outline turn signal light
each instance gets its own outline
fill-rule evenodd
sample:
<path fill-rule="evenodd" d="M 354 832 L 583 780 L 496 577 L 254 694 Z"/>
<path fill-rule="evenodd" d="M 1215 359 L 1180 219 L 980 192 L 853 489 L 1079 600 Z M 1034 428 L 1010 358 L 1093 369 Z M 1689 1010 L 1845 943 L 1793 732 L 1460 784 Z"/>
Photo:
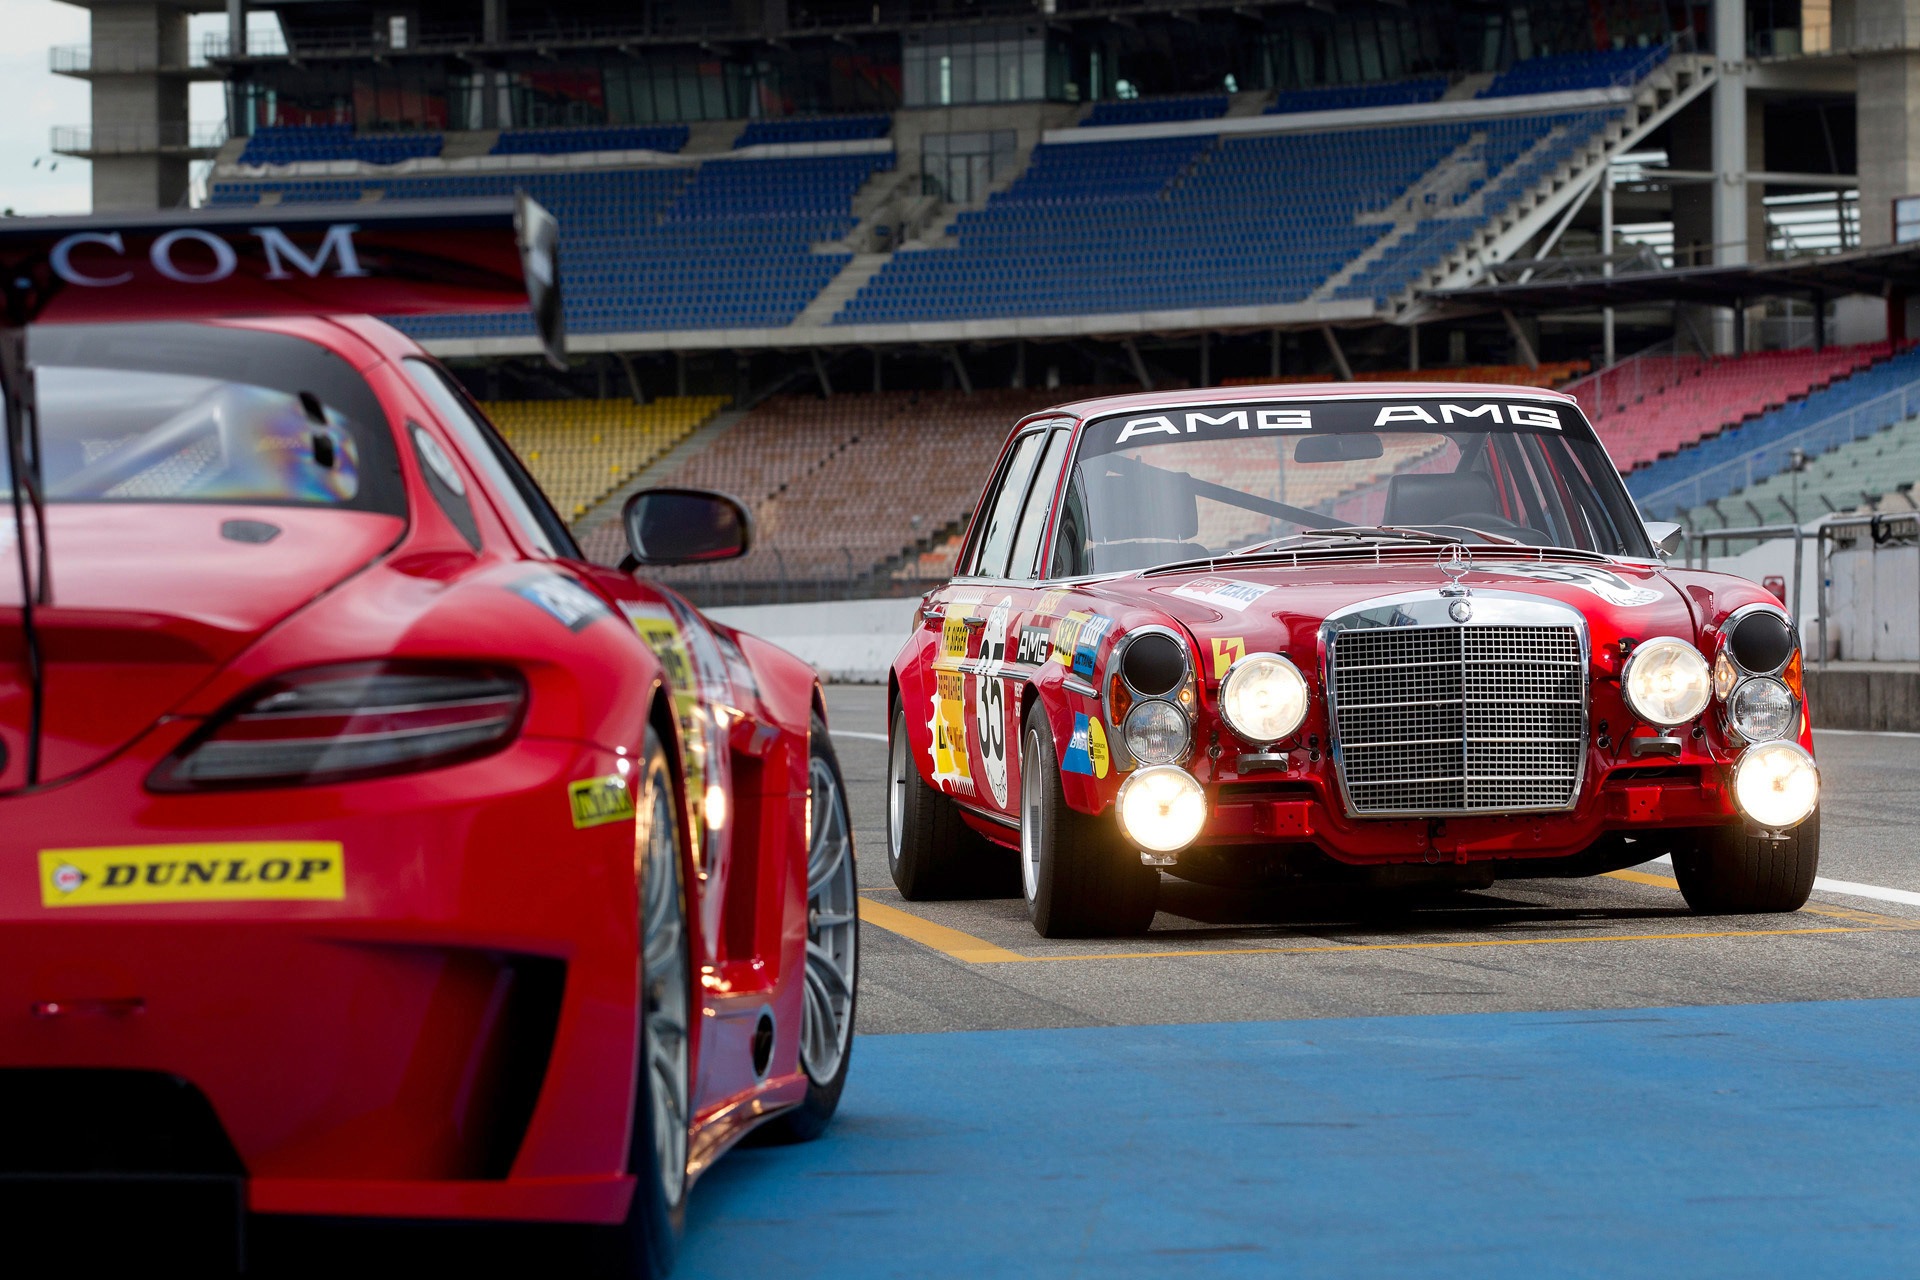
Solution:
<path fill-rule="evenodd" d="M 513 671 L 489 668 L 389 663 L 368 663 L 313 669 L 272 680 L 237 700 L 157 768 L 147 783 L 152 790 L 177 791 L 211 788 L 316 785 L 438 768 L 490 754 L 512 741 L 522 723 L 527 697 L 525 681 Z"/>

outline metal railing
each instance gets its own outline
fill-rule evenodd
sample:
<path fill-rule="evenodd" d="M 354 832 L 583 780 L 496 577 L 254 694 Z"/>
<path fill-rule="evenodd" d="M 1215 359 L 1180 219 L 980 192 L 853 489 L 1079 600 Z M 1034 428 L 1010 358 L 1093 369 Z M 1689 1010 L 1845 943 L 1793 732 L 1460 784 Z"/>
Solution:
<path fill-rule="evenodd" d="M 1682 563 L 1686 568 L 1709 568 L 1709 547 L 1714 542 L 1729 543 L 1743 541 L 1763 542 L 1788 537 L 1793 540 L 1793 566 L 1788 597 L 1784 603 L 1790 619 L 1797 628 L 1801 618 L 1803 548 L 1806 534 L 1798 524 L 1760 525 L 1741 528 L 1689 531 L 1683 532 Z M 1823 586 L 1820 611 L 1821 625 L 1825 625 L 1825 599 Z M 1698 550 L 1698 565 L 1694 554 Z"/>
<path fill-rule="evenodd" d="M 227 140 L 227 124 L 221 121 L 212 123 L 150 122 L 101 126 L 57 126 L 52 130 L 51 149 L 58 154 L 80 155 L 153 154 L 177 151 L 214 151 Z"/>
<path fill-rule="evenodd" d="M 206 68 L 205 57 L 196 57 L 190 48 L 177 59 L 164 59 L 153 45 L 109 45 L 98 47 L 87 44 L 55 45 L 49 49 L 49 68 L 53 73 L 70 75 L 181 72 Z"/>
<path fill-rule="evenodd" d="M 1796 449 L 1808 457 L 1817 456 L 1858 439 L 1873 435 L 1920 412 L 1920 379 L 1894 391 L 1821 420 L 1746 453 L 1638 498 L 1638 505 L 1649 517 L 1662 519 L 1725 496 L 1789 469 Z"/>
<path fill-rule="evenodd" d="M 667 570 L 655 575 L 663 582 L 701 607 L 813 602 L 859 599 L 907 597 L 920 595 L 949 581 L 947 576 L 930 577 L 863 562 L 847 551 L 845 569 L 835 571 L 815 563 L 787 574 L 784 556 L 778 548 L 766 548 L 776 561 L 770 572 L 747 577 L 732 576 L 725 565 Z"/>

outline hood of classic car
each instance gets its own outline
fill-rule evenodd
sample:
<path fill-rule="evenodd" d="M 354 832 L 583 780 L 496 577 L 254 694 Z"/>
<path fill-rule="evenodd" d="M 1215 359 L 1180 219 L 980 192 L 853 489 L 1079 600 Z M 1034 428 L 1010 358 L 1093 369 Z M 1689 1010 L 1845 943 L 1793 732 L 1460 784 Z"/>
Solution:
<path fill-rule="evenodd" d="M 1468 563 L 1442 564 L 1450 548 L 1395 548 L 1358 563 L 1342 557 L 1215 561 L 1210 567 L 1142 573 L 1086 585 L 1085 593 L 1130 606 L 1157 610 L 1180 622 L 1200 640 L 1206 674 L 1217 679 L 1238 654 L 1260 650 L 1289 651 L 1296 660 L 1311 658 L 1320 624 L 1365 603 L 1399 595 L 1435 593 L 1458 582 L 1470 605 L 1474 595 L 1530 596 L 1559 602 L 1579 611 L 1587 620 L 1592 651 L 1596 658 L 1623 638 L 1637 641 L 1664 634 L 1694 639 L 1698 626 L 1689 602 L 1659 568 L 1597 557 L 1475 547 Z"/>

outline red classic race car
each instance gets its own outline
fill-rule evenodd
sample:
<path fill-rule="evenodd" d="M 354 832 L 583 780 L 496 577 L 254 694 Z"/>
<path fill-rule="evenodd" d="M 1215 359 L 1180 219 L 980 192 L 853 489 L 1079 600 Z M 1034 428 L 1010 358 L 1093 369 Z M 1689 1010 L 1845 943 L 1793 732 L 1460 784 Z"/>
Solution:
<path fill-rule="evenodd" d="M 395 329 L 367 317 L 313 315 L 187 323 L 50 323 L 122 316 L 495 306 L 521 286 L 510 212 L 431 211 L 331 228 L 311 213 L 266 228 L 216 219 L 78 222 L 0 240 L 13 279 L 52 281 L 43 324 L 5 346 L 11 422 L 0 602 L 0 1166 L 9 1221 L 66 1265 L 116 1239 L 151 1264 L 153 1232 L 178 1229 L 209 1275 L 241 1264 L 243 1229 L 293 1218 L 567 1223 L 615 1275 L 655 1275 L 669 1267 L 689 1184 L 730 1145 L 763 1123 L 793 1139 L 817 1135 L 835 1109 L 848 1067 L 856 971 L 853 852 L 846 801 L 813 671 L 777 648 L 706 620 L 677 595 L 586 560 L 535 484 L 456 381 Z M 627 507 L 633 566 L 723 558 L 746 548 L 746 513 L 720 495 L 654 489 Z"/>
<path fill-rule="evenodd" d="M 1017 867 L 1034 926 L 1044 936 L 1140 933 L 1152 922 L 1160 873 L 1228 886 L 1317 874 L 1391 884 L 1487 885 L 1496 877 L 1591 875 L 1669 854 L 1689 905 L 1701 912 L 1790 911 L 1808 898 L 1818 858 L 1818 790 L 1796 630 L 1770 593 L 1736 576 L 1667 567 L 1658 544 L 1678 527 L 1644 525 L 1592 429 L 1569 396 L 1511 386 L 1376 384 L 1219 389 L 1086 400 L 1031 416 L 1015 427 L 978 507 L 951 583 L 929 594 L 891 674 L 889 868 L 909 899 L 983 892 Z"/>

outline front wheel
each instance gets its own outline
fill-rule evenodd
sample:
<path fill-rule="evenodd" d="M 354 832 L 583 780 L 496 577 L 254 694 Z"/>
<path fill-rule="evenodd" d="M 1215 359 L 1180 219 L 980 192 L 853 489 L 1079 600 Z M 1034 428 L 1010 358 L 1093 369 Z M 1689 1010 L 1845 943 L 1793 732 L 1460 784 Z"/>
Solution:
<path fill-rule="evenodd" d="M 672 1269 L 684 1220 L 690 1116 L 690 1041 L 693 1002 L 690 936 L 681 822 L 673 777 L 660 742 L 650 728 L 635 788 L 639 858 L 640 1012 L 639 1058 L 628 1165 L 636 1180 L 626 1220 L 616 1227 L 595 1229 L 597 1272 L 621 1280 L 645 1280 L 666 1275 Z"/>
<path fill-rule="evenodd" d="M 1723 827 L 1700 833 L 1695 844 L 1675 850 L 1673 857 L 1675 877 L 1690 908 L 1700 914 L 1784 913 L 1798 910 L 1808 900 L 1816 877 L 1819 857 L 1819 815 L 1817 811 L 1798 826 L 1776 838 L 1749 832 L 1743 825 Z"/>
<path fill-rule="evenodd" d="M 809 770 L 811 827 L 808 855 L 808 924 L 798 1059 L 809 1084 L 804 1102 L 764 1125 L 761 1139 L 772 1143 L 807 1141 L 820 1136 L 834 1114 L 847 1077 L 856 1007 L 859 935 L 855 855 L 844 782 L 825 722 L 817 714 L 812 720 Z"/>
<path fill-rule="evenodd" d="M 914 761 L 904 707 L 896 702 L 890 723 L 888 780 L 889 812 L 888 871 L 904 899 L 923 900 L 1011 896 L 1012 863 L 1007 851 L 986 840 L 966 824 L 955 801 L 926 783 Z"/>
<path fill-rule="evenodd" d="M 1036 703 L 1028 714 L 1021 738 L 1021 877 L 1031 920 L 1036 930 L 1045 937 L 1119 936 L 1144 934 L 1149 928 L 1155 913 L 1160 872 L 1141 864 L 1137 852 L 1120 838 L 1114 819 L 1074 811 L 1064 800 L 1054 736 L 1043 709 Z"/>

